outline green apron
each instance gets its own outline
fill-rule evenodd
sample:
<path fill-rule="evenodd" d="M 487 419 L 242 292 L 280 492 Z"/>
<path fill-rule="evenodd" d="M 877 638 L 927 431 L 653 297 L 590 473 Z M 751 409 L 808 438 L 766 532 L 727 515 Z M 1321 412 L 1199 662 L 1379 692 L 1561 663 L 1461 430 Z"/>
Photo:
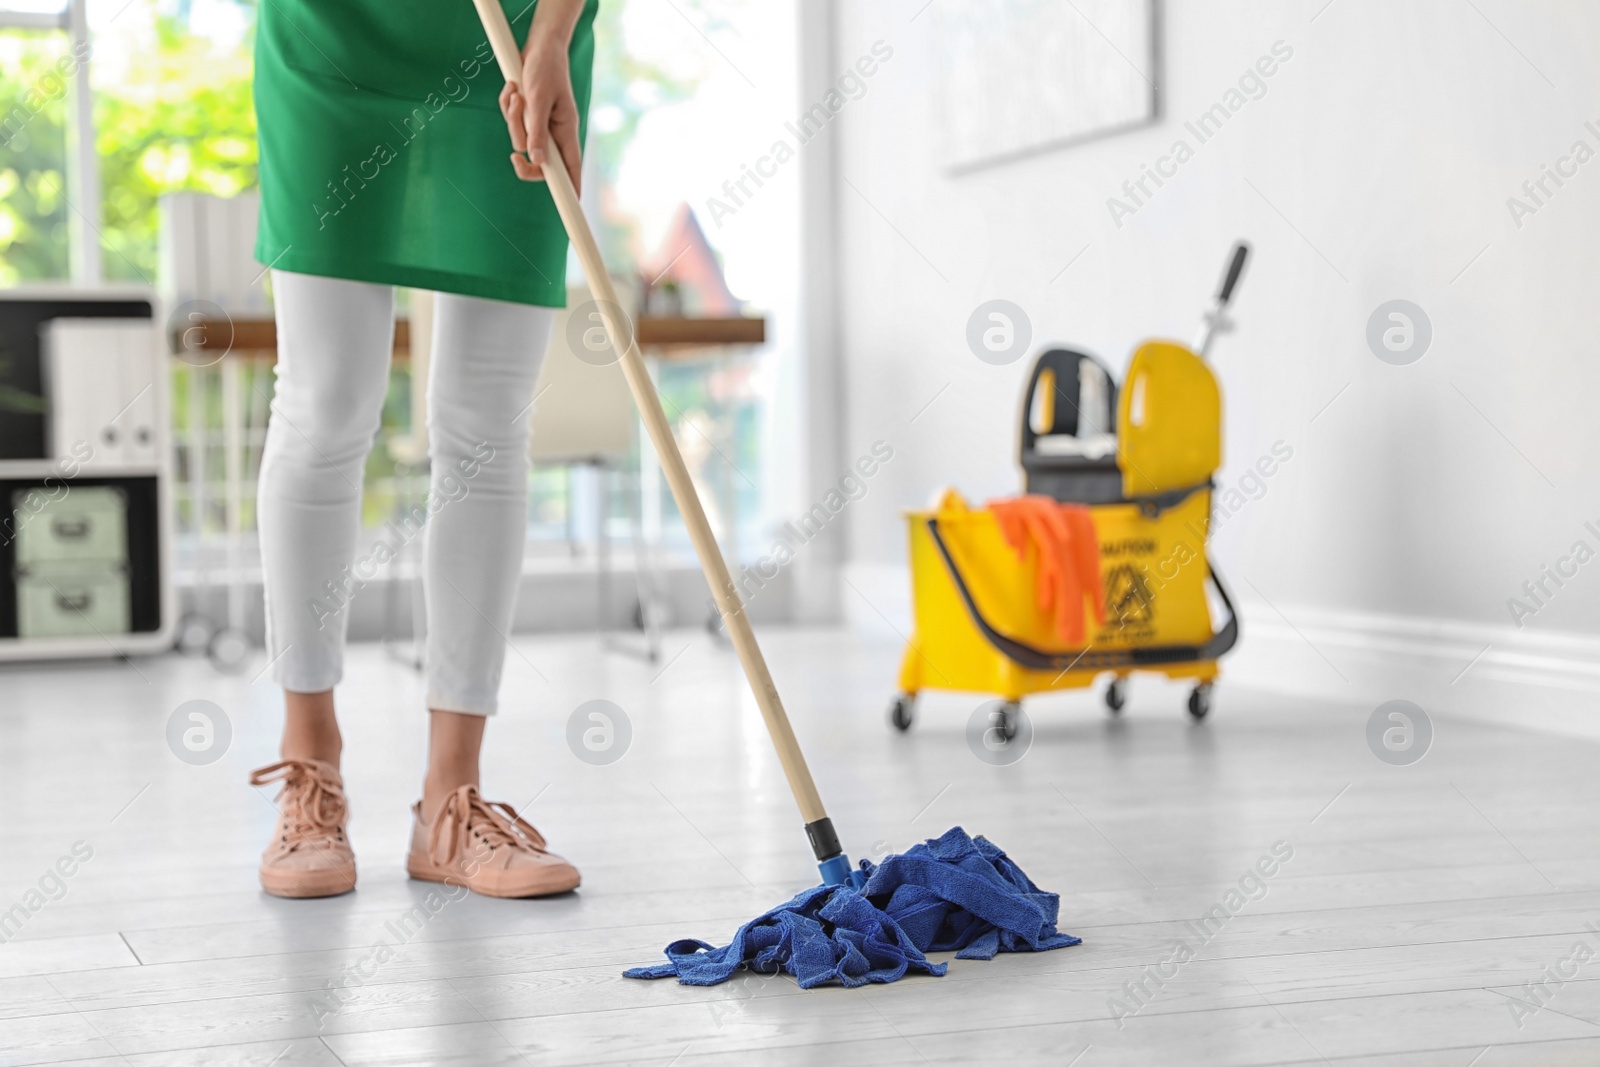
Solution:
<path fill-rule="evenodd" d="M 269 0 L 259 6 L 254 91 L 259 130 L 261 207 L 256 256 L 262 264 L 294 272 L 400 285 L 545 306 L 564 307 L 567 238 L 546 185 L 518 180 L 509 162 L 510 140 L 497 103 L 503 80 L 471 0 Z M 582 135 L 587 119 L 594 45 L 592 26 L 599 0 L 587 0 L 568 52 Z M 527 0 L 501 0 L 519 42 L 525 42 L 534 5 Z"/>

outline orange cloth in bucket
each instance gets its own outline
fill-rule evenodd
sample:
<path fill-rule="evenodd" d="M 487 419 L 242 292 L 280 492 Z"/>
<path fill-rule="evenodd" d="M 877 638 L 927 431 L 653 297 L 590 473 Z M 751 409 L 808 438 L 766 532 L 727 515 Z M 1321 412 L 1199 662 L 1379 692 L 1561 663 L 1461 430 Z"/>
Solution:
<path fill-rule="evenodd" d="M 1069 648 L 1081 645 L 1085 637 L 1083 604 L 1087 601 L 1097 623 L 1103 625 L 1106 617 L 1100 591 L 1099 545 L 1088 507 L 1061 503 L 1042 495 L 1028 495 L 1016 498 L 988 502 L 987 508 L 994 514 L 1003 536 L 1023 560 L 1031 542 L 1038 552 L 1037 597 L 1040 610 L 1053 613 L 1057 635 Z"/>

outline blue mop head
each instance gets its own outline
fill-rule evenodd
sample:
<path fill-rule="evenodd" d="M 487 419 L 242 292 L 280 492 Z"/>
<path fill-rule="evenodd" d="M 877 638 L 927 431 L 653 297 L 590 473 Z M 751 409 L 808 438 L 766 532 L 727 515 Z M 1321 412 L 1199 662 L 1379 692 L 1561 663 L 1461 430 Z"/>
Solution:
<path fill-rule="evenodd" d="M 846 885 L 823 885 L 808 890 L 741 927 L 728 945 L 719 948 L 691 938 L 674 942 L 664 950 L 669 962 L 625 971 L 628 978 L 676 978 L 684 985 L 714 985 L 726 980 L 742 967 L 765 974 L 789 972 L 804 989 L 835 981 L 846 987 L 897 980 L 913 970 L 941 977 L 948 965 L 927 961 L 925 952 L 956 951 L 960 959 L 991 959 L 998 951 L 1040 951 L 1080 944 L 1082 939 L 1057 931 L 1058 895 L 1040 890 L 1004 852 L 981 836 L 975 839 L 957 827 L 878 864 L 860 861 L 867 880 L 859 891 Z"/>

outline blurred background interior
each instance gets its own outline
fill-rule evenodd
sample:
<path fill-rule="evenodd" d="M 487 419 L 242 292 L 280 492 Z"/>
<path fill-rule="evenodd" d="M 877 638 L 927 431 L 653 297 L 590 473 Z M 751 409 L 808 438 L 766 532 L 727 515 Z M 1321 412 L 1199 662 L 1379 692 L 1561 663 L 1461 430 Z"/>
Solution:
<path fill-rule="evenodd" d="M 1016 492 L 1015 430 L 1026 359 L 999 366 L 976 359 L 963 340 L 974 307 L 1001 296 L 1026 310 L 1034 345 L 1068 340 L 1120 367 L 1141 338 L 1187 335 L 1224 249 L 1242 236 L 1257 248 L 1240 324 L 1220 359 L 1229 439 L 1218 483 L 1243 495 L 1215 527 L 1213 554 L 1236 581 L 1252 638 L 1239 651 L 1234 676 L 1295 691 L 1385 695 L 1400 687 L 1468 713 L 1505 717 L 1503 698 L 1535 684 L 1548 699 L 1509 713 L 1581 733 L 1600 639 L 1600 601 L 1541 580 L 1600 514 L 1588 464 L 1597 363 L 1583 355 L 1594 260 L 1586 243 L 1598 208 L 1573 142 L 1588 141 L 1596 14 L 1573 3 L 1492 4 L 1464 18 L 1443 2 L 1356 17 L 1342 7 L 1099 4 L 1050 40 L 994 95 L 960 7 L 618 0 L 602 5 L 585 197 L 613 270 L 634 299 L 653 367 L 727 553 L 757 566 L 877 440 L 896 458 L 786 562 L 746 576 L 754 615 L 763 622 L 845 622 L 893 641 L 910 613 L 901 511 L 954 484 L 974 500 Z M 105 592 L 99 624 L 18 591 L 11 557 L 0 580 L 0 649 L 10 658 L 182 646 L 244 671 L 262 640 L 253 492 L 272 381 L 271 291 L 253 259 L 256 159 L 250 84 L 254 4 L 229 0 L 8 0 L 0 12 L 0 98 L 7 102 L 0 170 L 0 472 L 11 514 L 66 461 L 108 481 L 131 526 L 128 589 Z M 571 417 L 539 413 L 519 629 L 634 629 L 651 652 L 658 627 L 705 625 L 709 610 L 676 511 L 618 391 Z M 426 485 L 417 330 L 401 328 L 382 432 L 368 464 L 363 518 L 375 534 L 419 504 Z M 414 551 L 387 566 L 351 610 L 351 634 L 413 658 L 418 614 Z M 1407 368 L 1375 360 L 1363 338 L 1373 308 L 1403 297 L 1432 317 L 1431 352 Z M 1109 103 L 1062 121 L 1057 98 L 1020 110 L 995 100 L 1044 85 Z M 86 317 L 147 317 L 164 359 L 146 364 L 137 333 L 86 332 Z M 1250 471 L 1277 444 L 1293 454 L 1269 480 Z M 833 91 L 840 104 L 814 132 L 801 117 Z M 426 294 L 401 298 L 407 327 L 428 321 Z M 133 352 L 115 374 L 91 354 L 120 343 Z M 1095 84 L 1064 84 L 1052 47 Z"/>

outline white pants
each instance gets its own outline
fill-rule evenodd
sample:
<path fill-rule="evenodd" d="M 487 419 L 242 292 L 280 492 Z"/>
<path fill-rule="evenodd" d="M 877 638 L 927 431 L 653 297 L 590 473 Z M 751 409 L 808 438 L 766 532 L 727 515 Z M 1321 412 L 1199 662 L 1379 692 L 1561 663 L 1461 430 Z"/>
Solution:
<path fill-rule="evenodd" d="M 550 309 L 448 294 L 437 295 L 427 415 L 431 447 L 431 483 L 427 502 L 375 531 L 360 528 L 361 485 L 386 395 L 393 329 L 393 292 L 390 286 L 273 271 L 278 347 L 276 386 L 259 477 L 258 520 L 265 586 L 267 650 L 277 683 L 294 692 L 323 692 L 339 682 L 351 602 L 425 526 L 428 704 L 431 709 L 488 715 L 494 712 L 520 572 L 526 525 L 529 411 L 552 320 Z"/>

